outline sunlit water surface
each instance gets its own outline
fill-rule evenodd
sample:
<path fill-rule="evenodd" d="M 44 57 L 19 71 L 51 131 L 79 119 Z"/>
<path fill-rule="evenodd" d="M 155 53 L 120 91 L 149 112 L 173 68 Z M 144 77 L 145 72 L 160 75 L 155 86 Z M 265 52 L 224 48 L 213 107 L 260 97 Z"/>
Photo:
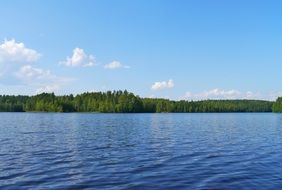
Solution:
<path fill-rule="evenodd" d="M 0 113 L 0 189 L 115 189 L 235 189 L 282 189 L 282 115 L 269 113 L 238 113 L 216 114 L 123 114 L 41 113 Z"/>

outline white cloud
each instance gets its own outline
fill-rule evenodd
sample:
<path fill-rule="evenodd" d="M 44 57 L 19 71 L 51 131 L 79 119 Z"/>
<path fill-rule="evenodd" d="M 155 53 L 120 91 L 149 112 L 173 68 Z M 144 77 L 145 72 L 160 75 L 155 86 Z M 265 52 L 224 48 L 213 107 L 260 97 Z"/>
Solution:
<path fill-rule="evenodd" d="M 104 65 L 104 68 L 107 69 L 113 69 L 126 68 L 127 69 L 131 67 L 124 65 L 123 65 L 118 61 L 112 61 L 111 63 Z"/>
<path fill-rule="evenodd" d="M 20 62 L 23 63 L 31 62 L 35 62 L 39 59 L 41 55 L 35 50 L 31 49 L 25 47 L 24 43 L 18 43 L 13 39 L 11 40 L 5 40 L 0 46 L 0 63 Z"/>
<path fill-rule="evenodd" d="M 51 82 L 44 84 L 37 85 L 37 88 L 35 92 L 37 94 L 45 92 L 48 93 L 57 92 L 72 81 L 74 80 L 72 79 L 71 79 L 60 77 L 55 77 Z"/>
<path fill-rule="evenodd" d="M 202 92 L 197 93 L 187 92 L 186 93 L 185 97 L 189 99 L 200 99 L 198 100 L 205 99 L 232 99 L 236 98 L 241 95 L 241 92 L 240 92 L 236 90 L 222 90 L 217 88 L 215 89 L 214 89 Z"/>
<path fill-rule="evenodd" d="M 35 92 L 36 94 L 45 92 L 48 93 L 57 92 L 59 91 L 67 85 L 71 83 L 74 79 L 71 78 L 61 77 L 53 75 L 52 78 L 47 79 L 49 80 L 42 80 L 38 83 L 31 84 L 36 88 Z"/>
<path fill-rule="evenodd" d="M 148 98 L 155 98 L 157 97 L 153 94 L 152 94 L 147 97 Z"/>
<path fill-rule="evenodd" d="M 267 97 L 269 98 L 266 100 L 275 100 L 279 97 L 282 97 L 282 92 L 270 92 Z"/>
<path fill-rule="evenodd" d="M 47 85 L 39 88 L 35 90 L 37 91 L 34 93 L 39 94 L 44 92 L 47 93 L 51 93 L 56 91 L 60 89 L 60 86 L 57 84 L 50 84 L 52 85 Z"/>
<path fill-rule="evenodd" d="M 65 61 L 60 61 L 62 62 L 58 63 L 67 66 L 76 67 L 80 66 L 87 67 L 95 66 L 95 57 L 92 55 L 87 55 L 84 51 L 83 49 L 79 48 L 75 48 L 71 57 L 67 57 Z"/>
<path fill-rule="evenodd" d="M 45 70 L 41 68 L 36 68 L 30 65 L 23 65 L 15 74 L 16 77 L 21 80 L 21 81 L 26 87 L 35 89 L 35 93 L 49 92 L 56 92 L 63 88 L 66 85 L 70 83 L 73 79 L 62 77 L 52 74 L 50 70 Z"/>
<path fill-rule="evenodd" d="M 40 68 L 35 68 L 30 65 L 25 65 L 20 68 L 20 69 L 16 74 L 18 77 L 26 80 L 27 79 L 33 80 L 36 79 L 44 79 L 49 78 L 51 77 L 51 73 L 50 70 L 44 70 Z"/>
<path fill-rule="evenodd" d="M 4 41 L 0 46 L 0 77 L 2 77 L 8 73 L 12 71 L 15 71 L 19 65 L 32 63 L 38 61 L 41 55 L 36 51 L 36 50 L 25 47 L 24 43 L 18 43 L 14 39 L 10 40 L 4 40 Z"/>
<path fill-rule="evenodd" d="M 0 69 L 1 83 L 7 87 L 11 89 L 16 89 L 12 86 L 15 86 L 20 91 L 32 92 L 36 93 L 43 92 L 57 92 L 70 83 L 74 79 L 59 76 L 52 74 L 50 70 L 48 70 L 32 66 L 31 63 L 37 62 L 41 56 L 36 50 L 28 48 L 22 43 L 18 43 L 13 39 L 11 40 L 5 40 L 4 43 L 0 44 Z M 87 56 L 83 51 L 74 51 L 76 52 L 72 59 L 73 63 L 78 64 L 82 64 L 83 61 L 83 66 L 94 66 L 94 57 L 91 55 Z M 82 59 L 78 57 L 84 58 Z M 87 62 L 84 60 L 88 60 Z"/>
<path fill-rule="evenodd" d="M 155 82 L 151 87 L 152 90 L 159 90 L 172 88 L 174 87 L 174 83 L 172 79 L 171 79 L 167 81 L 157 82 Z"/>
<path fill-rule="evenodd" d="M 225 90 L 217 88 L 210 90 L 196 93 L 188 92 L 187 91 L 183 99 L 194 100 L 198 100 L 217 99 L 254 99 L 271 100 L 275 100 L 277 97 L 282 95 L 282 93 L 277 92 L 275 93 L 265 93 L 248 91 L 244 92 L 232 89 L 233 90 Z"/>

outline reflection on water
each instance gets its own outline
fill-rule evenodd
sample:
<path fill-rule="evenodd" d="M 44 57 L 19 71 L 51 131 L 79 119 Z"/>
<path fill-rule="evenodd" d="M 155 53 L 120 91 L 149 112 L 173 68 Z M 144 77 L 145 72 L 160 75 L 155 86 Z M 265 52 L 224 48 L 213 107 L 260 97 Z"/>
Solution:
<path fill-rule="evenodd" d="M 155 189 L 280 189 L 282 185 L 282 156 L 282 115 L 269 113 L 187 114 L 89 114 L 73 113 L 69 114 L 55 113 L 0 113 L 0 189 Z"/>

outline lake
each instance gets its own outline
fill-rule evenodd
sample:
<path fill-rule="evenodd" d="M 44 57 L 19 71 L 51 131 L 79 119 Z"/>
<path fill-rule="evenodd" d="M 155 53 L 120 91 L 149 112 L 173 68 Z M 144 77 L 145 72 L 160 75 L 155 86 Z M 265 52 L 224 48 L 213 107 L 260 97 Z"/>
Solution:
<path fill-rule="evenodd" d="M 257 189 L 281 189 L 282 185 L 282 114 L 266 113 L 224 113 L 170 114 L 113 114 L 57 113 L 0 113 L 0 189 L 92 189 L 141 189 Z"/>

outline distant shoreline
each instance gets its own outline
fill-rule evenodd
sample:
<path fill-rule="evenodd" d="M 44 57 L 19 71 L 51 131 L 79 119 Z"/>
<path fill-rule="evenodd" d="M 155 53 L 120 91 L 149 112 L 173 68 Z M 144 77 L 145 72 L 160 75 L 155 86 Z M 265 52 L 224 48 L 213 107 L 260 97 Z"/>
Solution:
<path fill-rule="evenodd" d="M 53 93 L 44 93 L 33 96 L 26 96 L 0 95 L 0 112 L 60 112 L 71 113 L 75 112 L 84 113 L 242 113 L 265 112 L 282 112 L 282 99 L 278 97 L 277 102 L 261 100 L 211 100 L 191 101 L 181 100 L 177 101 L 159 98 L 141 98 L 138 96 L 126 91 L 119 91 L 97 92 L 90 93 L 88 92 L 76 95 L 72 95 L 57 96 Z"/>
<path fill-rule="evenodd" d="M 227 113 L 225 114 L 232 113 L 243 113 L 241 114 L 248 113 L 278 113 L 280 112 L 275 112 L 271 111 L 267 112 L 60 112 L 42 111 L 0 111 L 0 113 L 51 113 L 61 113 L 70 114 L 74 113 L 83 114 L 199 114 L 203 113 L 207 114 L 220 113 Z"/>

